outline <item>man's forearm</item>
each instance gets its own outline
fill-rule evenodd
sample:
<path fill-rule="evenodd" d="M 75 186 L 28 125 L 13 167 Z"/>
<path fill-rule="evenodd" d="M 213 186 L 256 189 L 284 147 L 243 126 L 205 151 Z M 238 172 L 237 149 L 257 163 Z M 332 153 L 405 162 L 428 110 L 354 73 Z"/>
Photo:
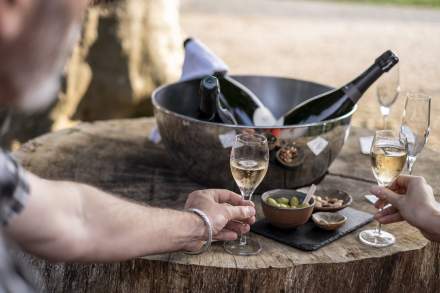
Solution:
<path fill-rule="evenodd" d="M 122 260 L 144 255 L 180 250 L 190 246 L 194 241 L 202 238 L 205 230 L 203 223 L 195 214 L 167 209 L 148 207 L 113 196 L 90 186 L 69 182 L 57 182 L 45 180 L 30 174 L 29 179 L 32 192 L 27 205 L 22 213 L 12 220 L 7 230 L 12 237 L 25 249 L 32 253 L 54 260 L 67 261 L 111 261 Z"/>
<path fill-rule="evenodd" d="M 85 251 L 84 260 L 88 259 L 89 252 L 93 259 L 114 260 L 126 259 L 138 256 L 181 250 L 189 246 L 196 241 L 202 239 L 205 233 L 205 228 L 202 220 L 196 215 L 192 213 L 166 209 L 156 208 L 145 206 L 105 194 L 89 186 L 81 186 L 84 201 L 83 204 L 86 218 L 84 224 L 91 235 L 86 238 L 94 245 Z M 96 192 L 101 193 L 96 198 Z"/>

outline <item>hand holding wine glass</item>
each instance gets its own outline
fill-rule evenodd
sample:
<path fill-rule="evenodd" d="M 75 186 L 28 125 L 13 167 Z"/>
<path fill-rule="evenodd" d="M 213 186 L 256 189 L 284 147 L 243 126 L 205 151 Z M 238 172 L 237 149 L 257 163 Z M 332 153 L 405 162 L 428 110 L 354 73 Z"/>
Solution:
<path fill-rule="evenodd" d="M 405 220 L 410 224 L 419 229 L 424 236 L 432 241 L 440 241 L 440 205 L 435 199 L 432 187 L 428 185 L 426 181 L 423 177 L 409 176 L 402 175 L 397 178 L 389 188 L 377 187 L 372 187 L 371 192 L 380 199 L 375 204 L 376 208 L 381 208 L 388 203 L 392 204 L 376 214 L 375 217 L 380 223 L 387 224 Z"/>
<path fill-rule="evenodd" d="M 389 187 L 404 169 L 407 157 L 407 143 L 405 137 L 395 134 L 389 130 L 376 131 L 376 132 L 371 149 L 371 161 L 373 173 L 379 185 L 383 187 Z M 364 244 L 375 247 L 383 247 L 391 245 L 395 243 L 395 238 L 392 234 L 381 229 L 381 224 L 379 223 L 378 228 L 374 229 L 364 230 L 359 234 L 359 238 Z"/>
<path fill-rule="evenodd" d="M 255 209 L 253 203 L 245 200 L 240 196 L 232 191 L 220 189 L 206 189 L 204 190 L 198 190 L 190 193 L 185 204 L 185 209 L 195 208 L 205 212 L 212 224 L 213 240 L 235 240 L 239 234 L 249 231 L 250 227 L 255 221 Z M 195 251 L 200 249 L 206 239 L 207 231 L 202 233 L 203 239 L 196 240 L 190 243 L 186 250 L 189 251 Z M 201 224 L 204 229 L 208 228 L 202 222 Z M 234 222 L 238 220 L 242 221 L 245 224 Z M 201 219 L 197 216 L 199 220 Z"/>
<path fill-rule="evenodd" d="M 422 150 L 424 146 L 427 142 L 430 130 L 430 122 L 431 100 L 429 96 L 422 94 L 409 93 L 406 99 L 401 128 L 401 134 L 408 140 L 408 155 L 407 166 L 410 176 L 412 173 L 414 164 L 418 155 Z"/>
<path fill-rule="evenodd" d="M 237 135 L 231 151 L 230 162 L 231 171 L 234 179 L 240 190 L 242 197 L 246 200 L 251 200 L 253 193 L 262 181 L 267 171 L 269 162 L 269 151 L 266 137 L 261 135 L 260 134 L 245 134 Z M 225 242 L 224 247 L 227 252 L 236 255 L 255 255 L 261 251 L 261 247 L 258 241 L 251 239 L 247 239 L 246 235 L 241 235 L 239 240 L 235 241 Z"/>

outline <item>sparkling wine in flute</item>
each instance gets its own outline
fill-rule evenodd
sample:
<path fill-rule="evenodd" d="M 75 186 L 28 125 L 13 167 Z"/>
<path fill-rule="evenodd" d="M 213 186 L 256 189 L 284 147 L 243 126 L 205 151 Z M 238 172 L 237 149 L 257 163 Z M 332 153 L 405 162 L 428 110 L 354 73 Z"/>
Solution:
<path fill-rule="evenodd" d="M 269 150 L 267 140 L 264 135 L 256 134 L 244 133 L 236 136 L 235 141 L 231 149 L 230 164 L 231 172 L 235 181 L 239 188 L 242 196 L 246 200 L 251 200 L 254 191 L 262 181 L 267 171 L 269 162 Z M 248 239 L 246 235 L 241 234 L 238 240 L 225 242 L 224 247 L 227 252 L 234 255 L 256 255 L 262 250 L 260 243 L 255 239 Z"/>
<path fill-rule="evenodd" d="M 385 145 L 376 146 L 372 151 L 371 156 L 371 160 L 373 172 L 374 175 L 379 184 L 383 186 L 387 186 L 391 184 L 400 174 L 404 168 L 406 163 L 407 155 L 407 151 L 404 147 L 392 145 Z"/>
<path fill-rule="evenodd" d="M 374 63 L 368 69 L 355 79 L 344 86 L 340 88 L 330 91 L 309 99 L 294 108 L 284 115 L 284 125 L 315 123 L 339 117 L 351 111 L 353 107 L 359 100 L 367 89 L 384 73 L 390 70 L 399 60 L 397 56 L 392 52 L 388 50 L 376 59 Z"/>
<path fill-rule="evenodd" d="M 232 174 L 237 184 L 240 189 L 245 194 L 251 194 L 254 190 L 261 182 L 265 176 L 268 166 L 268 161 L 244 160 L 232 160 L 230 165 Z"/>

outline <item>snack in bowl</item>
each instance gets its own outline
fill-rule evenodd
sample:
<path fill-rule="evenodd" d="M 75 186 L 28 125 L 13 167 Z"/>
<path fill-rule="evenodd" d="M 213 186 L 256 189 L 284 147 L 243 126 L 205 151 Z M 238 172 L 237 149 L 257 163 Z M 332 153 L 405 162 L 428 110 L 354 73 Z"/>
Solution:
<path fill-rule="evenodd" d="M 325 188 L 319 187 L 314 193 L 315 203 L 315 211 L 320 211 L 335 212 L 345 208 L 352 204 L 352 197 L 345 191 L 333 188 Z M 307 192 L 308 188 L 304 188 L 297 191 L 303 192 Z"/>
<path fill-rule="evenodd" d="M 339 208 L 342 207 L 343 203 L 343 200 L 336 198 L 326 196 L 324 197 L 319 196 L 315 196 L 316 204 L 314 205 L 318 208 L 325 207 L 335 208 Z"/>
<path fill-rule="evenodd" d="M 303 208 L 309 206 L 309 204 L 307 203 L 301 203 L 298 197 L 294 195 L 289 199 L 286 197 L 281 197 L 276 199 L 269 197 L 268 196 L 265 200 L 266 204 L 275 207 L 292 208 L 290 209 L 299 208 Z"/>
<path fill-rule="evenodd" d="M 298 149 L 294 146 L 296 145 L 291 144 L 291 145 L 284 146 L 280 151 L 279 153 L 279 157 L 283 162 L 288 163 L 288 164 L 293 162 L 295 158 L 298 154 Z"/>
<path fill-rule="evenodd" d="M 263 212 L 268 222 L 274 226 L 279 228 L 286 229 L 294 228 L 304 224 L 308 221 L 313 211 L 313 208 L 315 204 L 313 197 L 310 199 L 309 203 L 303 204 L 302 203 L 306 196 L 306 194 L 292 190 L 287 190 L 278 189 L 274 190 L 268 191 L 262 195 L 262 204 Z"/>
<path fill-rule="evenodd" d="M 294 168 L 302 164 L 304 160 L 304 154 L 301 148 L 297 147 L 294 143 L 290 143 L 285 145 L 279 149 L 276 153 L 276 158 L 279 163 L 285 167 L 292 168 Z"/>

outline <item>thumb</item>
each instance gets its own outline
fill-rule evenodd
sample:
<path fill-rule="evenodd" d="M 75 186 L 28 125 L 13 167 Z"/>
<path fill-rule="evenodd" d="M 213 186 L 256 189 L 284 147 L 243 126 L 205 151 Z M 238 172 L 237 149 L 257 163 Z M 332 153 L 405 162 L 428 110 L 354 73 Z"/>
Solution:
<path fill-rule="evenodd" d="M 398 207 L 398 202 L 401 196 L 393 191 L 385 187 L 373 186 L 370 190 L 371 193 L 375 195 L 382 200 L 384 200 L 396 207 Z"/>
<path fill-rule="evenodd" d="M 226 206 L 226 208 L 228 216 L 228 221 L 235 220 L 244 220 L 251 217 L 255 215 L 256 212 L 254 207 L 250 206 Z"/>

